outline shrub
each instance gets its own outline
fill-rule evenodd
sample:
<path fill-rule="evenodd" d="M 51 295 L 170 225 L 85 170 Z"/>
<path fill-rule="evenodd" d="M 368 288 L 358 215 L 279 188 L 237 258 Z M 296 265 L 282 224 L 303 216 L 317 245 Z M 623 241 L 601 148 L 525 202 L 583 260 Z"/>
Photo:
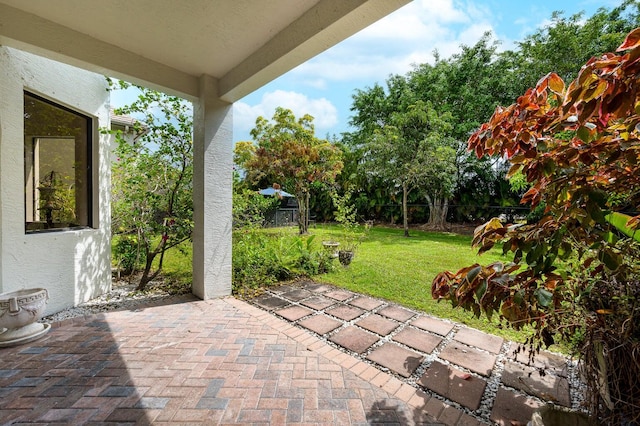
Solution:
<path fill-rule="evenodd" d="M 299 277 L 315 275 L 326 272 L 332 268 L 330 253 L 316 245 L 314 236 L 287 235 L 283 233 L 272 234 L 259 229 L 251 228 L 245 228 L 235 231 L 233 237 L 233 293 L 238 294 L 246 294 L 279 281 L 294 279 Z"/>
<path fill-rule="evenodd" d="M 113 248 L 113 256 L 119 273 L 126 276 L 130 275 L 138 269 L 143 264 L 144 259 L 140 258 L 145 254 L 140 249 L 139 244 L 136 238 L 132 236 L 120 236 L 114 239 Z"/>

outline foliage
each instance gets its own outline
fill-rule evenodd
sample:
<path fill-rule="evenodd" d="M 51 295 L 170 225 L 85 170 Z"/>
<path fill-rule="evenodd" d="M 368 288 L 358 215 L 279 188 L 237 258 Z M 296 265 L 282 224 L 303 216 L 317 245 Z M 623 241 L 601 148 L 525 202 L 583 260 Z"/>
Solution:
<path fill-rule="evenodd" d="M 280 204 L 280 200 L 276 197 L 266 197 L 261 195 L 255 191 L 244 188 L 236 179 L 234 185 L 232 210 L 233 218 L 233 225 L 234 229 L 257 227 L 263 226 L 267 214 L 277 209 Z"/>
<path fill-rule="evenodd" d="M 307 114 L 297 120 L 291 110 L 277 107 L 271 122 L 261 116 L 256 119 L 256 126 L 250 132 L 256 144 L 246 143 L 237 145 L 235 152 L 235 162 L 246 171 L 248 181 L 257 184 L 270 184 L 276 182 L 288 191 L 294 193 L 298 201 L 299 213 L 299 234 L 306 234 L 308 230 L 308 209 L 311 190 L 316 185 L 331 185 L 342 169 L 341 151 L 328 141 L 319 139 L 314 136 L 313 117 Z"/>
<path fill-rule="evenodd" d="M 478 155 L 499 155 L 511 161 L 510 175 L 522 171 L 531 186 L 522 198 L 522 203 L 546 204 L 544 215 L 538 222 L 521 226 L 505 225 L 495 218 L 476 230 L 473 243 L 481 253 L 501 242 L 505 253 L 512 253 L 513 263 L 498 262 L 485 266 L 475 264 L 453 273 L 443 271 L 432 281 L 433 298 L 451 300 L 453 304 L 490 317 L 495 312 L 516 328 L 528 325 L 534 326 L 536 344 L 552 344 L 555 337 L 570 338 L 579 330 L 584 335 L 579 348 L 591 393 L 590 408 L 609 423 L 637 422 L 640 417 L 636 402 L 640 396 L 637 380 L 620 381 L 639 375 L 640 365 L 630 366 L 630 375 L 618 375 L 623 360 L 640 349 L 640 307 L 638 303 L 640 263 L 640 246 L 610 223 L 606 216 L 616 207 L 609 200 L 625 198 L 635 210 L 640 206 L 640 87 L 637 77 L 640 72 L 640 28 L 629 34 L 618 50 L 621 55 L 609 53 L 589 60 L 568 87 L 556 73 L 549 73 L 508 108 L 498 107 L 490 120 L 471 136 L 468 147 Z M 626 221 L 625 228 L 638 229 L 640 215 Z M 604 372 L 613 373 L 602 381 Z"/>
<path fill-rule="evenodd" d="M 489 204 L 499 196 L 511 197 L 505 185 L 501 185 L 502 175 L 498 175 L 491 161 L 478 159 L 465 151 L 463 141 L 467 139 L 469 133 L 489 117 L 492 110 L 501 102 L 510 102 L 515 95 L 514 81 L 505 74 L 509 64 L 499 58 L 496 42 L 492 42 L 490 34 L 486 34 L 473 46 L 461 46 L 462 52 L 444 60 L 438 57 L 435 64 L 420 64 L 405 76 L 393 76 L 387 80 L 387 91 L 379 85 L 354 93 L 352 110 L 355 114 L 350 123 L 358 130 L 345 136 L 345 144 L 355 150 L 360 150 L 360 158 L 355 159 L 363 165 L 359 174 L 366 176 L 358 180 L 363 207 L 359 210 L 371 209 L 370 205 L 392 204 L 395 192 L 401 189 L 401 185 L 386 179 L 373 180 L 370 166 L 366 158 L 368 146 L 373 144 L 374 135 L 386 126 L 394 126 L 402 130 L 408 118 L 406 114 L 411 105 L 428 105 L 434 115 L 448 124 L 439 130 L 439 144 L 430 143 L 423 147 L 415 146 L 424 139 L 419 138 L 410 145 L 423 159 L 421 175 L 431 177 L 413 189 L 415 197 L 408 193 L 408 202 L 415 202 L 419 199 L 426 199 L 429 209 L 429 222 L 433 228 L 444 228 L 450 201 L 454 196 L 458 204 Z M 392 121 L 393 115 L 400 116 L 405 115 L 403 127 Z M 406 143 L 407 138 L 415 138 L 416 134 L 405 132 L 403 139 L 395 139 Z M 413 162 L 417 163 L 422 159 L 414 157 Z M 390 187 L 389 183 L 395 183 L 395 189 Z M 487 198 L 485 202 L 478 201 Z"/>
<path fill-rule="evenodd" d="M 263 230 L 247 228 L 233 232 L 233 290 L 235 294 L 247 294 L 279 281 L 293 279 L 298 277 L 315 275 L 330 270 L 332 266 L 329 254 L 314 243 L 314 236 L 287 235 L 286 232 L 273 234 Z"/>
<path fill-rule="evenodd" d="M 451 197 L 455 183 L 455 151 L 452 138 L 445 136 L 450 130 L 450 114 L 438 115 L 430 103 L 419 101 L 409 106 L 406 111 L 393 113 L 389 124 L 376 134 L 371 145 L 371 154 L 375 159 L 371 163 L 382 177 L 399 185 L 402 189 L 403 196 L 402 201 L 405 236 L 408 236 L 407 199 L 409 192 L 415 189 L 426 196 L 430 209 L 430 225 L 442 226 L 447 212 L 438 214 L 437 210 Z"/>
<path fill-rule="evenodd" d="M 610 9 L 600 8 L 590 17 L 586 18 L 580 13 L 567 17 L 561 12 L 555 12 L 551 15 L 549 23 L 517 44 L 518 48 L 509 54 L 515 65 L 513 79 L 521 83 L 521 87 L 515 95 L 522 93 L 529 87 L 533 87 L 541 76 L 553 71 L 565 81 L 574 80 L 580 67 L 592 57 L 615 50 L 628 32 L 640 25 L 639 11 L 640 5 L 637 0 L 625 0 L 617 7 Z"/>
<path fill-rule="evenodd" d="M 387 80 L 388 93 L 378 85 L 366 91 L 358 91 L 354 97 L 354 109 L 358 109 L 358 114 L 351 123 L 361 126 L 360 132 L 353 138 L 353 143 L 360 143 L 362 159 L 360 167 L 371 177 L 377 178 L 377 182 L 402 193 L 403 219 L 405 236 L 409 236 L 407 204 L 412 190 L 426 195 L 434 212 L 434 206 L 442 204 L 451 195 L 455 181 L 454 165 L 455 153 L 452 139 L 446 136 L 452 127 L 450 114 L 438 114 L 431 103 L 417 99 L 417 94 L 413 92 L 404 77 L 394 76 Z"/>
<path fill-rule="evenodd" d="M 192 181 L 193 171 L 192 118 L 189 105 L 181 99 L 138 86 L 140 93 L 137 99 L 129 105 L 117 110 L 117 114 L 131 114 L 143 117 L 145 133 L 133 142 L 120 132 L 115 132 L 118 147 L 116 153 L 117 159 L 112 168 L 112 227 L 115 234 L 124 235 L 134 240 L 141 251 L 137 257 L 145 263 L 137 289 L 143 290 L 149 281 L 157 277 L 161 271 L 166 250 L 190 239 L 193 226 Z M 110 81 L 112 89 L 129 87 L 127 83 Z M 142 124 L 138 123 L 138 130 L 142 130 Z"/>
<path fill-rule="evenodd" d="M 115 238 L 112 243 L 112 253 L 119 274 L 126 275 L 130 275 L 142 265 L 145 259 L 141 259 L 142 252 L 140 249 L 137 239 L 132 236 L 123 235 L 118 238 Z"/>
<path fill-rule="evenodd" d="M 504 161 L 498 158 L 478 157 L 466 151 L 466 141 L 471 133 L 488 120 L 497 105 L 509 105 L 542 75 L 554 71 L 566 79 L 574 78 L 581 65 L 591 56 L 600 55 L 614 48 L 624 39 L 624 35 L 639 24 L 639 1 L 626 0 L 618 7 L 611 9 L 600 8 L 593 16 L 586 18 L 580 14 L 566 18 L 558 11 L 551 16 L 550 23 L 526 38 L 512 50 L 500 51 L 498 42 L 487 32 L 473 46 L 462 45 L 459 52 L 446 59 L 436 55 L 436 62 L 420 64 L 404 76 L 393 76 L 387 80 L 387 85 L 376 84 L 372 87 L 356 90 L 353 96 L 351 125 L 355 130 L 342 136 L 342 142 L 350 151 L 345 156 L 345 169 L 350 170 L 343 178 L 356 185 L 358 214 L 368 219 L 394 221 L 385 206 L 400 204 L 399 187 L 393 187 L 382 179 L 369 173 L 369 167 L 353 168 L 358 164 L 364 165 L 365 147 L 372 138 L 375 131 L 388 123 L 391 114 L 405 110 L 407 106 L 416 101 L 431 102 L 439 114 L 451 113 L 453 129 L 445 135 L 455 139 L 456 158 L 455 189 L 449 205 L 457 205 L 452 215 L 454 220 L 473 221 L 488 216 L 487 206 L 513 206 L 518 204 L 519 197 L 504 180 Z M 426 194 L 415 191 L 409 195 L 409 203 L 415 203 Z"/>

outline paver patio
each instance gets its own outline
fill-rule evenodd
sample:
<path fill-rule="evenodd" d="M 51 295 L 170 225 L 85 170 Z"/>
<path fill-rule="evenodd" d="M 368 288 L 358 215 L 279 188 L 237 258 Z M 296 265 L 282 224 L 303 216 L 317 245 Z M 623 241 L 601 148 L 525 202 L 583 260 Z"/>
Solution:
<path fill-rule="evenodd" d="M 334 298 L 337 302 L 325 309 L 318 307 L 317 312 L 293 324 L 302 326 L 340 350 L 381 370 L 448 407 L 456 408 L 466 415 L 463 422 L 495 423 L 503 425 L 526 424 L 534 409 L 548 402 L 572 406 L 568 379 L 568 365 L 564 357 L 542 351 L 537 357 L 533 367 L 527 365 L 528 353 L 523 350 L 514 355 L 517 345 L 495 336 L 448 321 L 432 317 L 383 300 L 352 293 L 351 297 Z M 313 292 L 315 297 L 326 296 L 344 291 L 325 284 L 318 284 L 310 281 L 296 284 Z M 439 422 L 451 425 L 461 421 L 459 417 L 454 420 L 449 409 L 443 411 L 445 418 L 437 409 L 428 413 L 437 417 Z M 267 293 L 277 294 L 292 306 L 299 304 L 309 306 L 304 300 L 296 301 L 287 299 L 284 293 L 275 288 Z M 546 367 L 549 374 L 540 377 L 534 367 Z M 490 382 L 498 382 L 498 391 L 486 385 Z M 329 322 L 326 328 L 317 326 Z M 278 314 L 277 310 L 262 307 Z M 432 401 L 430 408 L 435 409 Z"/>
<path fill-rule="evenodd" d="M 0 424 L 159 424 L 321 424 L 354 425 L 381 424 L 508 425 L 525 422 L 546 397 L 566 402 L 567 394 L 562 375 L 555 378 L 564 385 L 556 386 L 551 378 L 526 382 L 518 378 L 530 371 L 508 354 L 509 342 L 380 300 L 368 298 L 327 285 L 310 282 L 273 288 L 249 303 L 232 298 L 201 301 L 187 295 L 132 310 L 115 311 L 53 324 L 51 332 L 40 340 L 19 347 L 0 349 Z M 465 358 L 454 355 L 461 349 L 469 352 L 484 359 L 500 359 L 507 367 L 497 393 L 488 398 L 487 383 L 498 378 L 491 369 L 465 367 Z M 550 354 L 544 361 L 562 371 L 558 356 Z M 324 299 L 333 301 L 328 307 L 314 303 Z M 448 347 L 457 348 L 445 359 Z M 359 308 L 350 303 L 357 299 L 361 302 Z M 527 386 L 538 391 L 528 394 Z"/>
<path fill-rule="evenodd" d="M 343 354 L 312 335 L 244 302 L 231 298 L 202 301 L 187 295 L 168 304 L 113 312 L 53 324 L 51 332 L 43 339 L 17 347 L 0 349 L 0 424 L 158 424 L 347 424 L 362 425 L 384 422 L 391 424 L 436 424 L 436 418 L 419 409 L 417 401 L 430 398 L 421 395 L 416 400 L 417 390 L 397 382 L 392 376 L 377 371 L 373 375 L 369 365 Z"/>

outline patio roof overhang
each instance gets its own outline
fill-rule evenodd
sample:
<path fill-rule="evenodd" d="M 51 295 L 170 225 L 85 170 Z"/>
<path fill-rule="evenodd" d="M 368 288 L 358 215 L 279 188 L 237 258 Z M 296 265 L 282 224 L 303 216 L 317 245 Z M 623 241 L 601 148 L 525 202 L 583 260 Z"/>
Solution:
<path fill-rule="evenodd" d="M 410 0 L 194 0 L 185 1 L 165 0 L 108 0 L 87 2 L 83 0 L 0 0 L 0 44 L 9 46 L 193 100 L 198 97 L 199 78 L 205 74 L 217 80 L 218 97 L 232 103 L 409 2 Z"/>

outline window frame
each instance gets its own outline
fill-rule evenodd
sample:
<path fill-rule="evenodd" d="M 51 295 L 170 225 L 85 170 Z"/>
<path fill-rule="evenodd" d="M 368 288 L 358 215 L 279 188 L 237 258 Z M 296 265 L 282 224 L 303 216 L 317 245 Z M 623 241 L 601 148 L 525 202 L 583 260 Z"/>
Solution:
<path fill-rule="evenodd" d="M 99 228 L 98 181 L 98 175 L 99 159 L 97 158 L 99 137 L 97 117 L 64 104 L 60 101 L 48 98 L 24 87 L 23 98 L 30 97 L 38 101 L 71 114 L 85 121 L 86 134 L 84 135 L 86 147 L 86 153 L 84 157 L 84 164 L 86 168 L 82 176 L 86 181 L 86 199 L 83 203 L 86 210 L 86 224 L 80 224 L 73 226 L 38 229 L 28 229 L 28 225 L 36 220 L 27 221 L 28 215 L 27 207 L 29 199 L 27 189 L 29 183 L 34 185 L 31 190 L 31 202 L 34 203 L 35 182 L 27 177 L 28 173 L 26 160 L 27 154 L 26 150 L 27 144 L 33 145 L 36 140 L 49 139 L 67 139 L 70 135 L 41 135 L 37 134 L 31 135 L 26 134 L 25 117 L 23 121 L 23 158 L 25 162 L 23 166 L 24 192 L 24 212 L 23 216 L 26 235 L 87 229 L 95 229 Z M 35 152 L 32 148 L 30 166 L 33 170 Z M 26 113 L 25 108 L 25 102 L 23 102 L 23 117 Z M 78 210 L 78 201 L 73 209 Z"/>

